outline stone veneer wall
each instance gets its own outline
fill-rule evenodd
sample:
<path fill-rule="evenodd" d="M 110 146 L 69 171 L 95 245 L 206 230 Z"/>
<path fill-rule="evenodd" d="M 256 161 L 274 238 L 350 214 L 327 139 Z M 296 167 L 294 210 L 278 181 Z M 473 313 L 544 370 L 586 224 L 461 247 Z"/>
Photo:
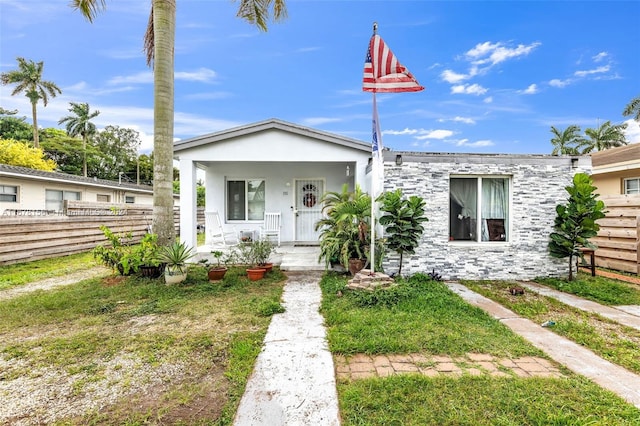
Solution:
<path fill-rule="evenodd" d="M 400 153 L 394 152 L 385 154 L 384 190 L 402 188 L 404 195 L 420 195 L 426 202 L 426 214 L 428 218 L 419 248 L 414 255 L 404 255 L 403 275 L 435 270 L 445 279 L 519 279 L 526 280 L 541 276 L 566 276 L 568 272 L 568 259 L 557 259 L 550 256 L 547 249 L 550 234 L 553 228 L 556 205 L 567 201 L 568 195 L 564 187 L 571 184 L 573 175 L 578 172 L 591 173 L 591 162 L 589 157 L 571 157 L 495 155 Z M 485 242 L 481 243 L 449 241 L 449 178 L 463 175 L 478 176 L 495 175 L 511 177 L 510 227 L 508 242 Z M 384 263 L 385 272 L 397 272 L 399 257 L 394 253 L 388 253 Z M 403 155 L 403 165 L 397 166 L 394 160 L 397 154 Z"/>

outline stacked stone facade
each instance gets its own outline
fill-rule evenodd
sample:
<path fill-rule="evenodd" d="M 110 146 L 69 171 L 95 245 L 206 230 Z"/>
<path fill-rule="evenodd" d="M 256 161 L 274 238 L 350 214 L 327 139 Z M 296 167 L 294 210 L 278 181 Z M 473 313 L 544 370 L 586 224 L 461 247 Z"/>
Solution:
<path fill-rule="evenodd" d="M 385 156 L 384 190 L 402 189 L 405 196 L 418 195 L 426 201 L 426 214 L 428 218 L 420 244 L 414 255 L 405 254 L 402 271 L 406 274 L 435 271 L 445 279 L 481 279 L 527 280 L 543 276 L 567 276 L 569 267 L 567 259 L 557 259 L 549 256 L 548 249 L 549 236 L 553 229 L 556 205 L 566 203 L 568 196 L 565 187 L 571 184 L 574 173 L 582 172 L 591 173 L 591 162 L 589 157 L 576 157 L 532 155 L 431 154 L 427 153 L 387 152 Z M 509 177 L 510 189 L 508 242 L 489 242 L 450 241 L 449 218 L 450 201 L 449 196 L 450 177 Z M 390 273 L 397 272 L 399 257 L 394 253 L 387 253 L 384 263 L 385 272 Z M 401 155 L 401 164 L 397 166 L 396 155 Z"/>

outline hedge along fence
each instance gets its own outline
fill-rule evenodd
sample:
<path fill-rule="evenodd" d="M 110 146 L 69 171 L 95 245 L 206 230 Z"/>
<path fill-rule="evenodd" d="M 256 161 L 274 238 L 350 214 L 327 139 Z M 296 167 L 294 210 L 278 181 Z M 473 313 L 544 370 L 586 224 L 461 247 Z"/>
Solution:
<path fill-rule="evenodd" d="M 95 203 L 66 200 L 63 214 L 45 215 L 41 212 L 34 216 L 21 215 L 20 211 L 0 216 L 0 266 L 90 251 L 98 245 L 107 242 L 99 226 L 105 225 L 117 233 L 132 233 L 134 242 L 138 242 L 148 231 L 152 222 L 153 207 L 148 205 Z M 174 223 L 176 227 L 176 233 L 179 233 L 179 208 L 174 210 Z M 204 223 L 204 209 L 198 209 L 198 222 Z"/>
<path fill-rule="evenodd" d="M 603 196 L 599 197 L 605 204 L 607 212 L 605 217 L 596 222 L 601 226 L 598 235 L 590 240 L 599 247 L 595 252 L 596 265 L 605 268 L 639 274 L 640 270 L 640 252 L 639 248 L 640 226 L 640 194 L 627 195 Z"/>

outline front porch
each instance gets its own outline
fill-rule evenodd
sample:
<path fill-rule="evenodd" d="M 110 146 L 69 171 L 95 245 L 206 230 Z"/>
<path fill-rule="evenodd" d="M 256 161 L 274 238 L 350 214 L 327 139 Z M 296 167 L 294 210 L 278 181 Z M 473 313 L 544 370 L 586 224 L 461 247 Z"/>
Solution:
<path fill-rule="evenodd" d="M 302 246 L 291 243 L 286 243 L 276 248 L 275 252 L 271 255 L 270 260 L 283 271 L 325 271 L 324 263 L 318 262 L 320 251 L 319 246 Z M 211 250 L 219 250 L 226 253 L 234 246 L 205 245 L 197 246 L 197 257 L 195 261 L 205 258 L 209 259 L 212 263 L 216 261 L 211 254 Z"/>

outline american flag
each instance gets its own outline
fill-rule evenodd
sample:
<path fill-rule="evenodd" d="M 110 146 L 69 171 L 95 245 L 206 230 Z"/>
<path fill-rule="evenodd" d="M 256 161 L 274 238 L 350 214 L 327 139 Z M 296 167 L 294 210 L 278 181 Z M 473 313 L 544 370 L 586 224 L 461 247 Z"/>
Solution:
<path fill-rule="evenodd" d="M 365 62 L 363 82 L 363 91 L 369 92 L 380 93 L 414 92 L 424 90 L 424 87 L 419 84 L 415 78 L 404 66 L 400 64 L 396 57 L 379 35 L 374 34 L 370 41 Z"/>

